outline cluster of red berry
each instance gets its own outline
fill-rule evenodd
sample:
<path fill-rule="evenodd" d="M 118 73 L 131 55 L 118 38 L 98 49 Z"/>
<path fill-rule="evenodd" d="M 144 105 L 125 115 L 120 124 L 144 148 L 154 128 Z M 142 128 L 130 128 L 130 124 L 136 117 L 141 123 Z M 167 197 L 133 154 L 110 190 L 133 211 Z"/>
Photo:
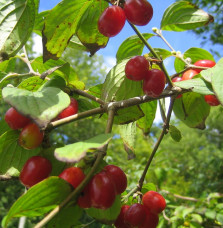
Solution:
<path fill-rule="evenodd" d="M 9 108 L 5 115 L 5 120 L 8 124 L 13 130 L 17 130 L 22 129 L 19 136 L 19 144 L 26 149 L 32 149 L 36 148 L 42 143 L 44 136 L 44 132 L 39 129 L 39 127 L 28 118 L 19 113 L 14 107 L 10 107 L 12 108 Z M 77 113 L 78 111 L 78 104 L 76 100 L 72 98 L 69 106 L 60 113 L 56 119 L 61 119 Z"/>
<path fill-rule="evenodd" d="M 165 87 L 166 82 L 166 78 L 164 72 L 158 69 L 149 69 L 149 63 L 145 57 L 143 56 L 135 56 L 128 61 L 125 67 L 125 73 L 127 78 L 131 80 L 138 81 L 143 80 L 143 90 L 146 95 L 153 97 L 158 97 L 163 91 Z"/>
<path fill-rule="evenodd" d="M 114 5 L 110 6 L 104 10 L 104 11 L 100 17 L 98 23 L 98 28 L 101 34 L 108 37 L 112 37 L 116 35 L 121 31 L 125 24 L 126 19 L 133 24 L 142 26 L 148 24 L 151 19 L 152 19 L 153 13 L 153 9 L 150 3 L 145 0 L 126 0 L 122 9 L 120 6 Z"/>
<path fill-rule="evenodd" d="M 190 69 L 186 71 L 182 74 L 182 77 L 176 77 L 172 79 L 173 82 L 177 82 L 181 81 L 188 80 L 192 79 L 195 75 L 199 74 L 202 70 L 203 69 L 193 68 L 195 69 Z M 215 66 L 217 64 L 214 61 L 210 60 L 200 60 L 194 63 L 195 66 L 204 67 L 210 68 Z M 204 98 L 207 103 L 211 106 L 218 106 L 220 103 L 216 96 L 214 95 L 205 95 Z M 179 98 L 183 95 L 180 95 L 176 98 Z"/>
<path fill-rule="evenodd" d="M 115 227 L 118 228 L 130 228 L 134 227 L 141 228 L 154 228 L 158 225 L 159 219 L 159 218 L 158 214 L 162 212 L 165 208 L 166 204 L 165 200 L 162 195 L 154 191 L 148 191 L 143 195 L 142 200 L 142 204 L 136 203 L 130 206 L 131 205 L 123 205 L 121 209 L 121 211 L 116 221 L 115 222 Z"/>

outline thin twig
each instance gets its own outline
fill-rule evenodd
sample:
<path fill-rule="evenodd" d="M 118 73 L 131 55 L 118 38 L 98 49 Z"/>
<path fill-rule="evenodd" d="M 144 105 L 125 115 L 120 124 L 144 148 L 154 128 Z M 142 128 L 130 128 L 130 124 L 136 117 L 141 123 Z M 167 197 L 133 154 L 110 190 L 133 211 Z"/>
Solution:
<path fill-rule="evenodd" d="M 148 170 L 153 159 L 160 144 L 169 127 L 169 123 L 171 115 L 173 109 L 173 105 L 174 103 L 175 97 L 171 97 L 171 99 L 167 116 L 166 121 L 164 124 L 163 128 L 158 140 L 157 141 L 149 158 L 145 167 L 142 175 L 139 181 L 139 183 L 138 190 L 141 191 L 143 184 L 145 178 Z"/>
<path fill-rule="evenodd" d="M 50 221 L 58 212 L 72 200 L 77 198 L 79 194 L 83 191 L 84 187 L 86 186 L 93 176 L 98 167 L 103 159 L 106 153 L 107 148 L 108 144 L 107 144 L 99 151 L 98 152 L 96 160 L 93 165 L 93 166 L 90 171 L 86 176 L 85 178 L 77 188 L 58 206 L 54 209 L 42 220 L 33 228 L 40 228 L 42 227 Z M 106 130 L 105 132 L 109 134 L 112 130 L 113 121 L 115 112 L 114 106 L 108 110 L 108 118 Z"/>
<path fill-rule="evenodd" d="M 192 197 L 184 196 L 172 193 L 166 190 L 160 190 L 166 194 L 171 194 L 172 195 L 176 198 L 177 198 L 190 201 L 198 202 L 199 200 L 199 199 Z"/>
<path fill-rule="evenodd" d="M 21 78 L 33 76 L 36 76 L 36 74 L 34 74 L 30 72 L 30 73 L 19 74 L 17 73 L 10 73 L 5 76 L 5 77 L 0 80 L 0 84 L 1 83 L 6 80 L 13 79 Z"/>
<path fill-rule="evenodd" d="M 103 105 L 105 105 L 105 102 L 99 98 L 94 96 L 90 94 L 85 91 L 74 88 L 72 88 L 71 91 L 76 93 L 82 96 L 90 99 L 91 100 L 95 101 L 100 104 Z"/>

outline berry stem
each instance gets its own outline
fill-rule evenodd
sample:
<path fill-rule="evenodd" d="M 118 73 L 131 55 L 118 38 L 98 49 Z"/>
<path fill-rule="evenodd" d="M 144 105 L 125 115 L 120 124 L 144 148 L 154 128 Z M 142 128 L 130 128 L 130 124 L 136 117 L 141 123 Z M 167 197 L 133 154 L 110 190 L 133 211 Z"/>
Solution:
<path fill-rule="evenodd" d="M 164 124 L 162 131 L 158 139 L 148 160 L 141 177 L 139 181 L 138 190 L 141 191 L 143 184 L 144 181 L 148 170 L 153 159 L 160 144 L 169 127 L 169 124 L 172 112 L 175 99 L 174 95 L 171 99 L 168 112 L 165 123 Z"/>
<path fill-rule="evenodd" d="M 161 60 L 160 56 L 159 56 L 149 43 L 147 41 L 136 27 L 136 26 L 129 22 L 129 23 L 132 28 L 142 41 L 148 49 L 149 49 L 153 56 L 159 60 Z M 170 87 L 174 86 L 173 85 L 173 84 L 169 75 L 163 63 L 163 62 L 162 60 L 160 64 L 159 62 L 159 65 L 162 71 L 165 73 L 167 81 Z"/>
<path fill-rule="evenodd" d="M 50 221 L 59 211 L 69 203 L 72 199 L 76 199 L 79 194 L 81 193 L 84 188 L 88 183 L 91 179 L 95 173 L 95 172 L 106 154 L 106 152 L 108 144 L 107 144 L 99 151 L 98 152 L 96 160 L 93 165 L 93 166 L 90 171 L 86 176 L 85 178 L 77 188 L 72 192 L 68 196 L 61 204 L 54 209 L 42 220 L 33 228 L 40 228 L 42 227 Z M 114 106 L 111 106 L 108 111 L 108 119 L 105 133 L 111 133 L 115 114 L 115 110 Z"/>

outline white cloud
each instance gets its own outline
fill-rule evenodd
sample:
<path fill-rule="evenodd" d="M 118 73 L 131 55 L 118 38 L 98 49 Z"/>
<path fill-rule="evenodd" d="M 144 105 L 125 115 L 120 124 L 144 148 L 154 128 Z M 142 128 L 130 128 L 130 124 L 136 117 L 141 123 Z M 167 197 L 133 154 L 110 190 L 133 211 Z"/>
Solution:
<path fill-rule="evenodd" d="M 156 117 L 155 115 L 154 123 L 157 124 L 161 123 L 164 121 L 162 119 L 159 104 L 157 107 Z M 165 103 L 166 113 L 167 113 L 170 102 L 170 98 L 165 98 Z"/>
<path fill-rule="evenodd" d="M 107 72 L 109 72 L 113 66 L 114 67 L 116 64 L 116 58 L 112 56 L 104 56 L 104 67 L 105 67 Z"/>

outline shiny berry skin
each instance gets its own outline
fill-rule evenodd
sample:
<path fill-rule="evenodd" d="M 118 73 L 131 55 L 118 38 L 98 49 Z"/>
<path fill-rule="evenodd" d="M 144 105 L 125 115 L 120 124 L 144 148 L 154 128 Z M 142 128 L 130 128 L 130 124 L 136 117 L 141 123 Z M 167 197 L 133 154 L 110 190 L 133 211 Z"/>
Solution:
<path fill-rule="evenodd" d="M 76 100 L 73 98 L 71 98 L 71 100 L 70 105 L 66 108 L 58 115 L 58 119 L 62 119 L 68 117 L 77 113 L 78 111 L 78 104 L 77 100 Z"/>
<path fill-rule="evenodd" d="M 172 82 L 178 82 L 182 81 L 182 78 L 180 77 L 174 77 L 172 80 Z M 180 98 L 181 96 L 182 98 L 182 94 L 181 94 L 177 96 L 176 99 Z"/>
<path fill-rule="evenodd" d="M 163 196 L 160 194 L 154 191 L 148 191 L 143 195 L 142 200 L 143 205 L 153 213 L 158 214 L 162 212 L 164 210 L 166 206 L 166 202 Z"/>
<path fill-rule="evenodd" d="M 5 115 L 5 120 L 10 127 L 10 128 L 14 129 L 14 130 L 23 128 L 24 127 L 28 124 L 30 123 L 30 119 L 24 116 L 18 112 L 17 112 L 15 108 L 11 107 L 12 108 L 9 108 Z"/>
<path fill-rule="evenodd" d="M 89 188 L 90 196 L 92 207 L 98 208 L 101 209 L 106 209 L 111 207 L 115 200 L 116 196 L 115 186 L 109 176 L 104 172 L 100 172 L 93 177 L 89 185 L 90 185 Z"/>
<path fill-rule="evenodd" d="M 69 183 L 75 188 L 82 182 L 85 177 L 85 175 L 82 170 L 83 169 L 81 169 L 77 167 L 71 167 L 66 169 L 58 176 L 61 178 L 65 180 Z"/>
<path fill-rule="evenodd" d="M 125 14 L 122 8 L 118 6 L 112 5 L 114 6 L 110 6 L 104 10 L 104 11 L 100 17 L 98 23 L 98 28 L 100 33 L 107 37 L 111 37 L 115 36 L 121 31 L 125 24 L 126 18 Z"/>
<path fill-rule="evenodd" d="M 156 228 L 159 222 L 159 217 L 158 215 L 153 213 L 146 208 L 145 207 L 146 213 L 146 217 L 144 221 L 138 228 Z"/>
<path fill-rule="evenodd" d="M 48 177 L 50 175 L 52 168 L 51 162 L 45 158 L 40 156 L 34 156 L 32 157 L 26 161 L 25 165 L 24 165 L 19 177 L 22 184 L 26 186 L 26 187 L 30 187 L 34 185 Z"/>
<path fill-rule="evenodd" d="M 113 165 L 106 165 L 103 170 L 105 171 L 107 175 L 111 178 L 115 186 L 116 192 L 116 194 L 120 194 L 124 192 L 127 186 L 127 178 L 125 174 L 122 169 L 117 166 Z"/>
<path fill-rule="evenodd" d="M 220 105 L 220 103 L 216 96 L 214 95 L 205 95 L 204 98 L 206 102 L 207 103 L 211 106 L 216 106 Z"/>
<path fill-rule="evenodd" d="M 86 186 L 85 187 L 83 191 L 79 197 L 77 201 L 78 206 L 84 209 L 90 208 L 91 206 L 91 202 L 89 190 L 89 184 Z"/>
<path fill-rule="evenodd" d="M 114 224 L 116 228 L 130 228 L 130 225 L 126 224 L 124 219 L 125 215 L 125 214 L 130 207 L 129 205 L 123 205 L 121 208 L 121 210 L 118 217 L 117 218 Z"/>
<path fill-rule="evenodd" d="M 182 80 L 184 81 L 185 80 L 189 80 L 193 78 L 194 76 L 198 74 L 198 72 L 197 71 L 193 69 L 188 69 L 190 70 L 185 71 L 182 76 Z"/>
<path fill-rule="evenodd" d="M 127 78 L 131 80 L 138 81 L 143 80 L 146 76 L 147 73 L 149 69 L 149 63 L 144 56 L 136 56 L 132 58 L 127 62 L 127 63 L 125 67 L 125 73 Z"/>
<path fill-rule="evenodd" d="M 206 67 L 211 68 L 215 66 L 216 64 L 214 61 L 210 60 L 200 60 L 194 63 L 195 66 Z M 196 73 L 199 73 L 203 70 L 201 69 L 193 69 L 198 72 Z"/>
<path fill-rule="evenodd" d="M 36 148 L 41 144 L 43 140 L 44 134 L 35 123 L 31 123 L 27 125 L 26 125 L 22 130 L 19 136 L 19 144 L 26 149 L 32 149 Z"/>
<path fill-rule="evenodd" d="M 146 212 L 145 208 L 142 204 L 136 203 L 132 205 L 131 205 L 129 209 L 126 212 L 124 216 L 125 223 L 129 224 L 132 227 L 137 227 L 139 226 L 145 221 L 146 217 Z"/>
<path fill-rule="evenodd" d="M 124 10 L 127 20 L 133 24 L 141 26 L 145 25 L 149 23 L 153 16 L 153 10 L 152 6 L 148 1 L 144 0 L 126 0 L 124 7 Z"/>
<path fill-rule="evenodd" d="M 143 82 L 143 89 L 144 93 L 148 95 L 148 96 L 155 97 L 153 98 L 160 96 L 163 91 L 165 87 L 166 80 L 165 75 L 161 70 L 156 69 L 153 69 L 149 70 L 146 76 L 146 77 Z"/>

